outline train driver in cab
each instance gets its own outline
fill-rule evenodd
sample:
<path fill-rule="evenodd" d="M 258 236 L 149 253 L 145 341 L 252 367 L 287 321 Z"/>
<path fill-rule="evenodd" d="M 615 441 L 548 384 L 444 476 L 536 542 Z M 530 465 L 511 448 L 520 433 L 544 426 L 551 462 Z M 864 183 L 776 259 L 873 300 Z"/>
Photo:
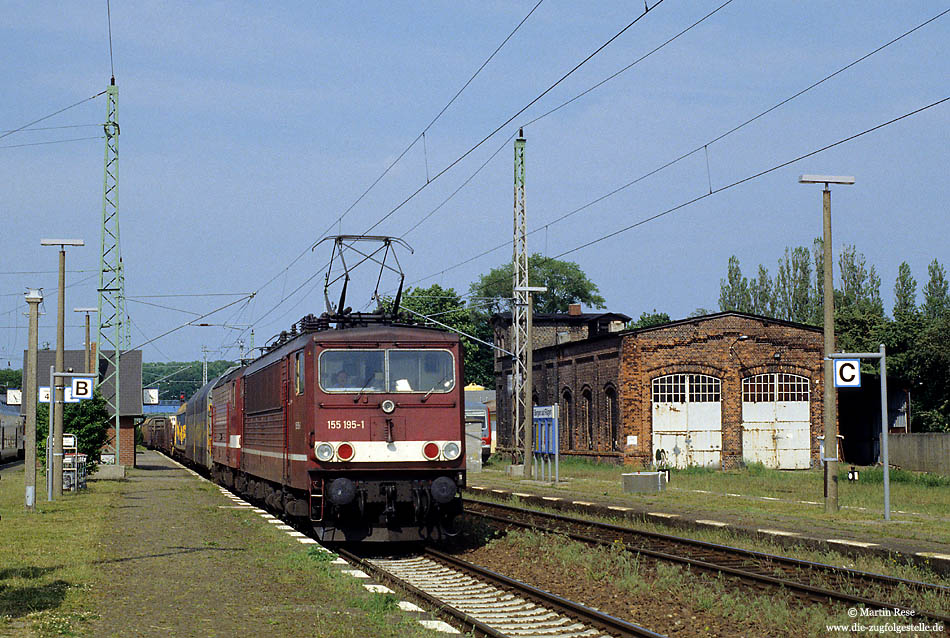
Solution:
<path fill-rule="evenodd" d="M 350 376 L 348 372 L 344 369 L 340 369 L 333 377 L 333 386 L 340 389 L 350 387 Z"/>

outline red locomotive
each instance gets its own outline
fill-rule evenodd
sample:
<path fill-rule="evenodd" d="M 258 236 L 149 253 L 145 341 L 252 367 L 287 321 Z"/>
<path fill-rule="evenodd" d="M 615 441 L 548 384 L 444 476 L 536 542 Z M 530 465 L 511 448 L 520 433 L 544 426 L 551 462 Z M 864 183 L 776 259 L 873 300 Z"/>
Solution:
<path fill-rule="evenodd" d="M 461 348 L 457 334 L 411 324 L 397 314 L 399 293 L 391 311 L 367 314 L 345 311 L 305 317 L 255 361 L 233 369 L 201 388 L 180 410 L 172 433 L 165 437 L 170 453 L 208 470 L 216 481 L 297 520 L 310 522 L 321 540 L 338 541 L 418 540 L 449 533 L 461 508 L 460 490 L 465 485 L 464 404 Z M 342 236 L 335 241 L 362 241 L 368 238 Z M 338 307 L 343 306 L 345 287 Z"/>

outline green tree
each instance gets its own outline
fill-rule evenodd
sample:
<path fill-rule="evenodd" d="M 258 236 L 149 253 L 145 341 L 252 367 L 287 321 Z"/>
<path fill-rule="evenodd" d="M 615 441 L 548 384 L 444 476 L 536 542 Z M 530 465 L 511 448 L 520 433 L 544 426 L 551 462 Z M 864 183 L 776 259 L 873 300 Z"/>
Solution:
<path fill-rule="evenodd" d="M 657 312 L 655 308 L 651 313 L 645 312 L 641 313 L 638 320 L 629 322 L 627 326 L 628 329 L 641 329 L 666 324 L 671 322 L 670 316 L 666 313 Z"/>
<path fill-rule="evenodd" d="M 160 390 L 160 399 L 176 399 L 183 395 L 188 400 L 201 386 L 203 361 L 182 362 L 173 361 L 171 362 L 145 362 L 142 369 L 143 387 L 153 387 L 158 386 Z M 237 363 L 225 360 L 208 361 L 208 376 L 209 380 L 219 376 Z"/>
<path fill-rule="evenodd" d="M 869 267 L 865 258 L 854 246 L 845 246 L 839 255 L 840 288 L 834 291 L 835 305 L 834 319 L 837 351 L 877 351 L 880 342 L 887 346 L 888 374 L 894 386 L 907 388 L 911 391 L 913 430 L 918 431 L 950 431 L 950 337 L 950 296 L 944 268 L 935 259 L 929 266 L 930 279 L 924 290 L 924 300 L 919 312 L 916 307 L 916 283 L 907 264 L 901 263 L 895 285 L 894 319 L 886 318 L 880 295 L 880 278 L 873 266 Z M 768 316 L 819 325 L 823 323 L 824 264 L 822 239 L 817 238 L 813 241 L 810 264 L 808 251 L 803 247 L 785 249 L 771 291 L 772 306 L 767 312 L 760 304 L 769 283 L 767 270 L 760 265 L 758 279 L 749 283 L 755 311 Z M 738 262 L 730 258 L 729 269 L 732 281 L 736 280 Z M 810 276 L 813 265 L 814 279 Z"/>
<path fill-rule="evenodd" d="M 106 402 L 97 389 L 92 399 L 64 405 L 63 418 L 63 432 L 77 435 L 79 453 L 87 455 L 88 469 L 93 470 L 100 460 L 101 449 L 106 441 L 108 429 L 112 426 L 113 420 L 109 415 Z M 49 432 L 49 403 L 41 403 L 37 405 L 36 426 L 37 456 L 45 465 L 46 461 L 45 442 Z"/>
<path fill-rule="evenodd" d="M 839 256 L 839 269 L 841 284 L 841 291 L 836 291 L 835 306 L 844 310 L 855 308 L 862 312 L 883 315 L 883 305 L 880 295 L 880 280 L 873 265 L 868 270 L 864 255 L 857 251 L 854 245 L 846 245 L 842 250 Z"/>
<path fill-rule="evenodd" d="M 753 307 L 749 281 L 742 275 L 738 257 L 734 255 L 728 259 L 727 277 L 720 280 L 720 289 L 719 306 L 721 311 L 728 311 L 751 312 Z"/>
<path fill-rule="evenodd" d="M 893 310 L 893 315 L 896 321 L 901 316 L 911 314 L 916 314 L 917 310 L 916 293 L 917 284 L 911 273 L 910 267 L 906 262 L 902 262 L 899 267 L 897 279 L 895 283 L 894 292 L 895 300 Z"/>
<path fill-rule="evenodd" d="M 812 312 L 809 323 L 818 326 L 823 325 L 824 319 L 824 245 L 822 237 L 816 237 L 813 241 L 812 250 L 812 254 L 815 276 L 812 296 L 813 300 L 811 308 Z"/>
<path fill-rule="evenodd" d="M 547 292 L 534 294 L 534 312 L 539 313 L 566 313 L 570 304 L 577 303 L 596 308 L 605 308 L 605 300 L 599 293 L 599 288 L 591 281 L 576 263 L 549 258 L 536 253 L 529 258 L 529 285 L 534 286 L 544 286 L 548 288 Z M 511 262 L 492 269 L 470 285 L 470 291 L 473 301 L 480 300 L 487 301 L 486 307 L 489 312 L 496 312 L 509 309 L 513 295 L 513 271 Z"/>
<path fill-rule="evenodd" d="M 913 379 L 911 393 L 913 405 L 913 430 L 918 431 L 950 431 L 950 340 L 947 336 L 950 332 L 950 312 L 944 312 L 935 318 L 927 320 L 919 335 L 916 346 L 910 354 Z"/>
<path fill-rule="evenodd" d="M 22 388 L 22 370 L 15 370 L 7 368 L 8 369 L 0 369 L 0 387 L 15 388 Z"/>
<path fill-rule="evenodd" d="M 887 324 L 880 295 L 880 279 L 877 275 L 874 266 L 867 268 L 865 257 L 853 245 L 842 248 L 839 258 L 841 289 L 835 291 L 835 330 L 838 349 L 851 352 L 876 351 L 886 332 Z"/>
<path fill-rule="evenodd" d="M 806 247 L 800 246 L 793 248 L 786 248 L 783 256 L 779 261 L 777 275 L 774 287 L 774 311 L 777 318 L 803 323 L 809 322 L 814 314 L 813 305 L 811 270 L 811 257 Z"/>
<path fill-rule="evenodd" d="M 425 320 L 420 315 L 427 317 L 446 325 L 460 334 L 463 346 L 464 384 L 477 383 L 491 388 L 494 384 L 494 357 L 492 347 L 471 339 L 468 334 L 484 342 L 492 343 L 493 337 L 488 314 L 475 306 L 468 307 L 459 294 L 452 288 L 444 288 L 436 284 L 426 288 L 410 288 L 404 293 L 400 303 L 402 308 L 411 310 L 418 314 L 409 313 L 413 319 L 425 324 Z M 430 325 L 440 327 L 431 321 Z"/>
<path fill-rule="evenodd" d="M 758 275 L 756 279 L 750 281 L 750 294 L 753 313 L 766 316 L 774 316 L 774 310 L 773 284 L 767 268 L 760 264 L 758 268 Z"/>
<path fill-rule="evenodd" d="M 944 267 L 935 259 L 927 266 L 930 278 L 924 290 L 924 301 L 922 310 L 925 317 L 930 320 L 935 320 L 950 311 L 950 295 L 948 295 L 948 284 Z"/>

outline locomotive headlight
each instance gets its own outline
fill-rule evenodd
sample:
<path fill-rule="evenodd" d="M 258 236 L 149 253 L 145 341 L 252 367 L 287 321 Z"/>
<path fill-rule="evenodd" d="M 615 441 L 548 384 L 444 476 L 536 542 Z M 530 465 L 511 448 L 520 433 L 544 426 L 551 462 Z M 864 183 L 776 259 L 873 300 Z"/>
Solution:
<path fill-rule="evenodd" d="M 380 407 L 383 412 L 387 414 L 391 414 L 395 409 L 395 403 L 391 400 L 387 399 L 381 403 Z"/>
<path fill-rule="evenodd" d="M 315 453 L 318 460 L 324 462 L 329 461 L 333 458 L 334 450 L 332 446 L 328 443 L 318 443 L 315 447 Z"/>
<path fill-rule="evenodd" d="M 443 445 L 442 450 L 443 454 L 447 460 L 454 460 L 458 458 L 460 454 L 460 447 L 457 443 L 453 442 L 448 442 Z"/>

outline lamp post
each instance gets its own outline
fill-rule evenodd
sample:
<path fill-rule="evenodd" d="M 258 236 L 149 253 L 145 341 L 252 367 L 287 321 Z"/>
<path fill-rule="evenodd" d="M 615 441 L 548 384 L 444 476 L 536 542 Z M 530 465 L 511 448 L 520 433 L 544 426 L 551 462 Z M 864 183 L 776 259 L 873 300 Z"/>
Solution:
<path fill-rule="evenodd" d="M 800 175 L 799 183 L 809 184 L 823 183 L 823 313 L 824 335 L 824 366 L 823 370 L 824 386 L 824 428 L 825 456 L 824 461 L 825 513 L 838 512 L 837 476 L 837 425 L 836 392 L 833 381 L 834 375 L 833 362 L 830 357 L 835 348 L 834 321 L 834 303 L 831 219 L 831 193 L 828 184 L 838 184 L 853 185 L 856 179 L 852 176 L 807 175 Z"/>
<path fill-rule="evenodd" d="M 49 466 L 52 471 L 52 488 L 53 498 L 62 497 L 63 440 L 62 442 L 63 426 L 64 386 L 63 378 L 57 374 L 54 380 L 54 386 L 51 390 L 51 408 L 53 412 L 53 431 L 52 462 Z M 41 246 L 60 246 L 59 262 L 57 328 L 57 344 L 55 362 L 55 373 L 63 372 L 64 364 L 64 317 L 65 295 L 65 246 L 84 246 L 84 241 L 80 239 L 41 239 Z"/>
<path fill-rule="evenodd" d="M 30 289 L 26 296 L 26 300 L 29 305 L 29 326 L 27 364 L 23 377 L 26 387 L 26 415 L 24 451 L 25 493 L 25 507 L 31 511 L 35 510 L 36 454 L 37 363 L 38 319 L 38 306 L 43 300 L 42 289 Z"/>
<path fill-rule="evenodd" d="M 98 308 L 94 307 L 84 307 L 80 308 L 74 308 L 74 312 L 84 312 L 85 314 L 85 373 L 92 373 L 94 366 L 91 357 L 90 328 L 90 318 L 89 313 L 98 312 Z"/>

